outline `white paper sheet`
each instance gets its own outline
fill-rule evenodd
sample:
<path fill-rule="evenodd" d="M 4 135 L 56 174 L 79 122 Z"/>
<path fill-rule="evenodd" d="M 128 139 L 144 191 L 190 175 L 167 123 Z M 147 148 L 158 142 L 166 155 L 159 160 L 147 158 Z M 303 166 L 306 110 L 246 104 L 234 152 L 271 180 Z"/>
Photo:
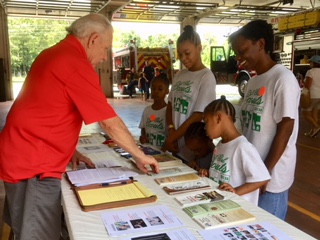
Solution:
<path fill-rule="evenodd" d="M 235 227 L 222 228 L 218 229 L 206 230 L 198 231 L 205 240 L 232 240 L 236 239 L 247 240 L 259 239 L 268 240 L 293 240 L 288 235 L 282 232 L 270 223 L 264 222 L 262 223 L 255 223 L 247 224 Z"/>
<path fill-rule="evenodd" d="M 164 205 L 158 205 L 151 207 L 138 208 L 123 210 L 111 211 L 102 213 L 101 216 L 105 226 L 110 236 L 119 236 L 129 234 L 144 233 L 179 227 L 183 226 L 182 222 L 168 206 Z"/>

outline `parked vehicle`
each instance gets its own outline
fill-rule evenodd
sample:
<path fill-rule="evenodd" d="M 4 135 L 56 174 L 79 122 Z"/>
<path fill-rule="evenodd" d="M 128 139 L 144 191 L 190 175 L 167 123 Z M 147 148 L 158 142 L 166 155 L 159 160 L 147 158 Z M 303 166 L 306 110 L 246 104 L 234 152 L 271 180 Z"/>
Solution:
<path fill-rule="evenodd" d="M 216 78 L 217 84 L 230 84 L 238 86 L 238 91 L 242 98 L 244 96 L 245 88 L 247 83 L 252 76 L 256 75 L 256 72 L 253 70 L 249 70 L 245 69 L 240 65 L 238 63 L 232 50 L 229 48 L 226 55 L 225 47 L 221 46 L 211 46 L 210 51 L 210 68 Z"/>

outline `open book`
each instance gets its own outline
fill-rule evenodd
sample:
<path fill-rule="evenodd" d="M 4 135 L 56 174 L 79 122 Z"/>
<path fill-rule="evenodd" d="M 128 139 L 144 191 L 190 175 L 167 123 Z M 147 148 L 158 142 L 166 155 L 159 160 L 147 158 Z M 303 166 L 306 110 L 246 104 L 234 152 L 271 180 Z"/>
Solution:
<path fill-rule="evenodd" d="M 254 215 L 244 210 L 240 205 L 235 202 L 231 200 L 221 200 L 223 201 L 214 202 L 187 207 L 182 209 L 191 217 L 202 227 L 205 229 L 227 226 L 228 225 L 240 224 L 244 222 L 256 219 Z"/>
<path fill-rule="evenodd" d="M 105 209 L 121 207 L 134 205 L 153 202 L 157 201 L 157 196 L 143 185 L 137 181 L 131 180 L 116 183 L 102 184 L 100 186 L 94 185 L 73 188 L 81 208 L 84 211 L 88 211 Z"/>

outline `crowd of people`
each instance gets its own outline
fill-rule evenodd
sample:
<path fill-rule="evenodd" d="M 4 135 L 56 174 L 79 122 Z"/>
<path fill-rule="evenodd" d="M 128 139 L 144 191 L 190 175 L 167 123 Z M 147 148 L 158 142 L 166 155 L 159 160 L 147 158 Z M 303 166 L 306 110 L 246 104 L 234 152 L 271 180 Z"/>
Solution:
<path fill-rule="evenodd" d="M 140 143 L 148 143 L 181 159 L 187 164 L 197 170 L 201 176 L 206 176 L 218 183 L 221 190 L 234 192 L 278 217 L 284 220 L 287 212 L 289 187 L 293 184 L 296 161 L 296 142 L 298 133 L 300 88 L 295 77 L 291 71 L 277 63 L 273 55 L 274 38 L 272 26 L 263 20 L 253 20 L 229 36 L 229 40 L 237 60 L 243 67 L 256 70 L 257 74 L 248 83 L 239 115 L 242 129 L 241 133 L 235 128 L 236 114 L 234 106 L 223 96 L 217 100 L 216 93 L 216 79 L 212 72 L 203 63 L 201 58 L 202 46 L 200 36 L 190 25 L 186 26 L 177 40 L 176 52 L 184 68 L 175 75 L 170 86 L 167 76 L 156 69 L 146 60 L 144 70 L 139 74 L 133 67 L 127 77 L 129 94 L 132 98 L 133 89 L 137 84 L 141 90 L 141 99 L 148 99 L 151 94 L 153 103 L 144 110 L 139 126 L 141 130 Z M 8 114 L 7 121 L 0 136 L 0 177 L 4 182 L 6 193 L 4 219 L 11 227 L 16 239 L 59 239 L 61 215 L 60 197 L 61 191 L 60 179 L 70 161 L 74 170 L 81 160 L 93 168 L 93 162 L 75 149 L 82 123 L 98 122 L 103 130 L 120 146 L 133 156 L 139 169 L 146 173 L 146 165 L 151 165 L 154 172 L 159 173 L 159 166 L 154 158 L 146 155 L 140 150 L 123 122 L 108 103 L 99 85 L 99 79 L 94 69 L 102 61 L 107 61 L 107 53 L 111 47 L 113 29 L 107 18 L 99 14 L 90 14 L 75 20 L 67 30 L 68 34 L 61 42 L 43 51 L 34 62 L 21 91 Z M 307 73 L 306 86 L 311 91 L 314 102 L 310 108 L 305 110 L 305 117 L 314 121 L 309 135 L 314 137 L 320 130 L 316 117 L 320 96 L 317 68 Z M 214 145 L 212 139 L 219 139 L 219 143 Z M 320 65 L 319 55 L 314 62 Z"/>

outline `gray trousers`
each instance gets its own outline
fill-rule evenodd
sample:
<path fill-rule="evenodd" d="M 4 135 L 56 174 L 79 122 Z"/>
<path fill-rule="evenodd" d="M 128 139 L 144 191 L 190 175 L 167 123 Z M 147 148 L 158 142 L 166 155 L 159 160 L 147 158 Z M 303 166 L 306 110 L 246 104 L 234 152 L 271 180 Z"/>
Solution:
<path fill-rule="evenodd" d="M 3 217 L 3 219 L 12 229 L 16 240 L 59 240 L 61 228 L 61 216 L 62 212 L 61 203 L 61 182 L 59 179 L 51 178 L 46 178 L 42 180 L 36 177 L 31 179 L 25 180 L 15 184 L 4 182 L 6 194 Z"/>

